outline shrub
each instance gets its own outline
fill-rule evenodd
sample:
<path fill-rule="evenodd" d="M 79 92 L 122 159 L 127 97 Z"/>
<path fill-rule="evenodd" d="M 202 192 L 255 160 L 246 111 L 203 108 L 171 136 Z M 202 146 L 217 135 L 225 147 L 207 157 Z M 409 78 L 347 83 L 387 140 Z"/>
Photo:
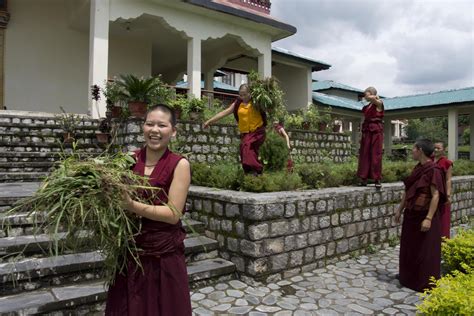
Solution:
<path fill-rule="evenodd" d="M 288 149 L 285 140 L 274 132 L 271 131 L 267 133 L 265 142 L 260 149 L 260 157 L 263 163 L 266 170 L 274 171 L 283 170 L 286 166 L 289 155 Z"/>
<path fill-rule="evenodd" d="M 452 171 L 454 176 L 469 175 L 474 175 L 474 162 L 469 160 L 456 160 L 454 163 Z"/>
<path fill-rule="evenodd" d="M 244 176 L 241 186 L 241 191 L 256 192 L 265 192 L 286 191 L 290 191 L 302 188 L 303 185 L 301 179 L 298 174 L 294 173 L 278 172 L 272 173 L 266 173 L 259 176 L 248 175 Z"/>
<path fill-rule="evenodd" d="M 423 294 L 424 298 L 422 304 L 418 305 L 417 308 L 419 312 L 425 315 L 471 315 L 474 310 L 474 271 L 471 270 L 470 273 L 464 274 L 456 270 L 453 275 L 447 275 L 433 283 L 437 286 L 432 289 L 427 291 Z"/>
<path fill-rule="evenodd" d="M 450 271 L 458 270 L 462 272 L 467 272 L 463 267 L 463 263 L 473 269 L 474 269 L 474 232 L 473 228 L 468 230 L 460 230 L 458 234 L 454 238 L 450 239 L 446 239 L 442 246 L 442 250 L 443 258 L 448 269 Z"/>
<path fill-rule="evenodd" d="M 196 185 L 219 188 L 223 189 L 238 190 L 243 176 L 243 172 L 239 165 L 222 162 L 219 162 L 211 166 L 205 163 L 192 163 L 192 183 Z"/>

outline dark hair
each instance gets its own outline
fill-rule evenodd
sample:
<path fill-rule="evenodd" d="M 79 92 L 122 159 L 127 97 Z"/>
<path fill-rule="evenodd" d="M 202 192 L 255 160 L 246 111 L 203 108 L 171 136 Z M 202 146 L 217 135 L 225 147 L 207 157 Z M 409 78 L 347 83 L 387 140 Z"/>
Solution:
<path fill-rule="evenodd" d="M 428 139 L 420 139 L 415 142 L 415 147 L 422 150 L 424 154 L 428 157 L 429 157 L 433 154 L 434 150 L 434 145 L 432 141 Z"/>
<path fill-rule="evenodd" d="M 148 110 L 145 116 L 145 120 L 148 117 L 149 113 L 150 113 L 154 111 L 159 110 L 166 113 L 170 114 L 170 121 L 173 127 L 175 127 L 177 123 L 176 115 L 174 109 L 173 109 L 169 106 L 165 104 L 157 104 L 152 106 L 148 109 Z"/>

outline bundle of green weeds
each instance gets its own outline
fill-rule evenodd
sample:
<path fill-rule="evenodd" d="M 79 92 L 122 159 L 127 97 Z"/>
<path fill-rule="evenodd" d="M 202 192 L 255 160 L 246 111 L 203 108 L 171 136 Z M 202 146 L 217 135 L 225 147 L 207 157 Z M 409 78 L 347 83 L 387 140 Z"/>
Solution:
<path fill-rule="evenodd" d="M 125 271 L 127 259 L 132 259 L 140 266 L 138 255 L 140 250 L 136 248 L 134 237 L 140 230 L 140 220 L 133 214 L 123 209 L 123 200 L 127 194 L 134 200 L 150 204 L 151 200 L 160 189 L 147 186 L 147 182 L 145 178 L 136 175 L 129 169 L 135 162 L 131 156 L 121 153 L 111 155 L 105 154 L 97 158 L 84 158 L 74 155 L 68 157 L 61 161 L 56 169 L 45 179 L 40 188 L 32 197 L 24 200 L 10 212 L 15 212 L 19 209 L 28 209 L 31 217 L 45 216 L 45 220 L 36 227 L 36 231 L 47 231 L 50 235 L 52 242 L 51 253 L 56 256 L 66 251 L 76 252 L 86 249 L 96 249 L 101 251 L 104 257 L 105 278 L 107 282 L 112 282 L 116 273 Z M 141 190 L 148 190 L 152 192 L 150 200 L 143 200 Z"/>

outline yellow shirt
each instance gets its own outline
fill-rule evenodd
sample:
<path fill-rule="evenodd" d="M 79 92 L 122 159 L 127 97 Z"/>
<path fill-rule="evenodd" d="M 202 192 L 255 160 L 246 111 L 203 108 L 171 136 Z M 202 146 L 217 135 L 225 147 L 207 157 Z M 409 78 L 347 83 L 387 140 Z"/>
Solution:
<path fill-rule="evenodd" d="M 241 133 L 245 133 L 252 132 L 256 130 L 263 125 L 263 120 L 260 112 L 253 107 L 251 102 L 246 104 L 242 102 L 239 107 L 238 112 L 238 126 Z"/>

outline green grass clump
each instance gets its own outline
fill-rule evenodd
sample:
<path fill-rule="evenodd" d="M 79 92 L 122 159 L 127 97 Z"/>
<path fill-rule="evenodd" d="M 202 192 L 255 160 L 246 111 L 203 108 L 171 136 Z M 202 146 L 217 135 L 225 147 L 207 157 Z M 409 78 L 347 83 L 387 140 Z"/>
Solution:
<path fill-rule="evenodd" d="M 121 153 L 112 155 L 106 154 L 96 158 L 84 158 L 74 154 L 62 160 L 54 171 L 45 179 L 40 188 L 32 197 L 21 201 L 19 205 L 8 212 L 12 213 L 27 209 L 30 217 L 45 216 L 46 220 L 38 224 L 36 220 L 36 232 L 43 231 L 48 232 L 53 243 L 51 249 L 52 255 L 59 256 L 64 250 L 79 251 L 83 249 L 86 242 L 88 249 L 98 249 L 104 254 L 104 263 L 107 282 L 112 282 L 117 272 L 122 272 L 126 266 L 126 258 L 132 258 L 139 265 L 138 251 L 134 242 L 134 237 L 140 230 L 140 222 L 137 217 L 125 210 L 122 205 L 124 198 L 127 194 L 134 200 L 150 204 L 160 189 L 149 187 L 145 178 L 135 175 L 130 168 L 135 162 L 131 156 Z M 148 189 L 152 197 L 148 200 L 143 200 L 141 192 Z M 65 241 L 60 240 L 60 231 L 66 231 Z"/>

